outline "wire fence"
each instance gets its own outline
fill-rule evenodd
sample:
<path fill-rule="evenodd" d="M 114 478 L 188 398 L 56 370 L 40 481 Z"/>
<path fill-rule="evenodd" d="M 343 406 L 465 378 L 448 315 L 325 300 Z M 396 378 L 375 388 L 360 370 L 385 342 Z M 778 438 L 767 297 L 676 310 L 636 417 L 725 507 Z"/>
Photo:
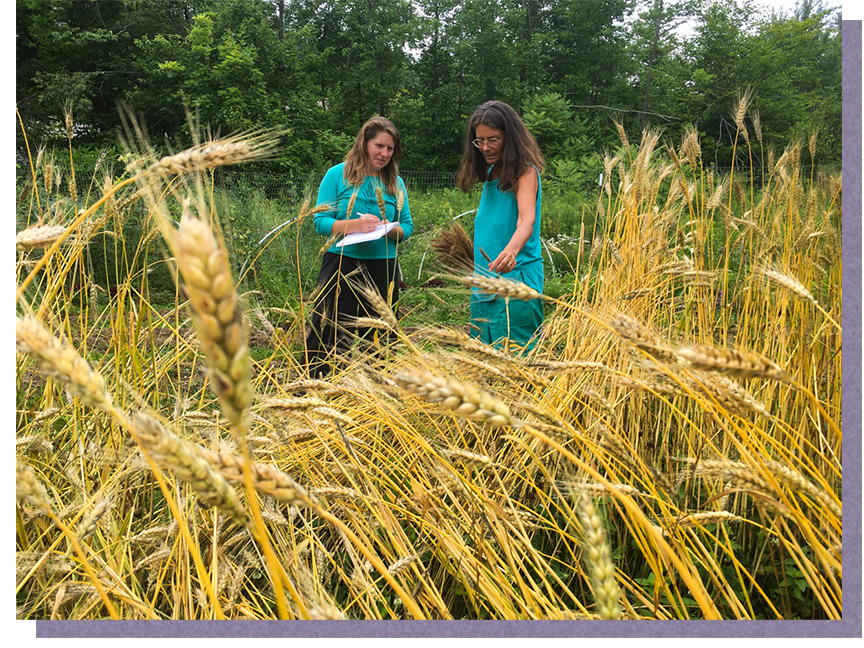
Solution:
<path fill-rule="evenodd" d="M 320 183 L 326 173 L 326 169 L 294 174 L 285 174 L 237 169 L 219 169 L 215 176 L 216 186 L 231 195 L 247 196 L 257 193 L 267 199 L 282 202 L 286 209 L 294 209 L 307 199 L 314 203 Z M 457 171 L 426 171 L 400 170 L 400 174 L 410 195 L 456 189 Z M 768 179 L 771 172 L 760 167 L 734 169 L 735 175 L 739 182 L 748 184 L 752 181 L 757 188 Z M 578 181 L 572 188 L 578 191 L 590 192 L 597 187 L 599 178 L 592 179 L 587 175 L 594 174 L 592 170 L 582 169 Z M 840 164 L 816 165 L 814 175 L 839 173 L 843 170 Z M 58 180 L 62 177 L 68 184 L 69 170 L 59 160 L 55 164 L 54 177 Z M 813 167 L 803 164 L 799 169 L 800 177 L 805 183 L 809 181 Z M 566 186 L 572 182 L 566 178 L 557 178 L 547 169 L 546 180 Z M 728 175 L 733 169 L 729 167 L 711 167 L 712 172 L 722 176 Z M 27 214 L 17 213 L 18 229 L 26 226 Z M 86 177 L 86 172 L 76 169 L 76 177 Z M 84 205 L 79 190 L 79 208 Z M 21 186 L 26 185 L 23 177 L 18 179 Z M 58 190 L 62 191 L 58 181 Z"/>
<path fill-rule="evenodd" d="M 326 169 L 299 174 L 279 174 L 227 169 L 216 175 L 217 186 L 229 192 L 245 190 L 260 191 L 267 199 L 284 199 L 295 205 L 308 198 L 314 202 L 321 181 L 326 173 Z M 403 180 L 410 195 L 435 191 L 456 189 L 457 171 L 422 171 L 400 170 L 400 176 Z M 757 187 L 769 179 L 770 171 L 759 167 L 749 168 L 736 167 L 733 172 L 740 182 L 747 183 L 753 182 Z M 599 178 L 592 180 L 584 175 L 590 171 L 584 169 L 577 189 L 590 191 Z M 816 174 L 839 173 L 843 168 L 839 165 L 816 165 L 815 170 Z M 810 179 L 813 168 L 808 165 L 799 168 L 800 178 L 806 183 Z M 710 167 L 711 171 L 721 176 L 727 176 L 733 171 L 733 167 Z M 555 178 L 547 170 L 545 177 L 549 180 L 557 180 L 566 184 L 567 179 Z"/>

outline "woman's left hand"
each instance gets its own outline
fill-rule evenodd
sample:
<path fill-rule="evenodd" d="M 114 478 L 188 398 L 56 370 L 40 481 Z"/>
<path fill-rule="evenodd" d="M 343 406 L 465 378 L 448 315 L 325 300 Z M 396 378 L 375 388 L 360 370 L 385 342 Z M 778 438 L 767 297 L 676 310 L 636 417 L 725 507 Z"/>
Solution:
<path fill-rule="evenodd" d="M 504 249 L 493 262 L 489 264 L 489 270 L 493 272 L 506 273 L 511 271 L 515 268 L 516 262 L 516 255 Z"/>

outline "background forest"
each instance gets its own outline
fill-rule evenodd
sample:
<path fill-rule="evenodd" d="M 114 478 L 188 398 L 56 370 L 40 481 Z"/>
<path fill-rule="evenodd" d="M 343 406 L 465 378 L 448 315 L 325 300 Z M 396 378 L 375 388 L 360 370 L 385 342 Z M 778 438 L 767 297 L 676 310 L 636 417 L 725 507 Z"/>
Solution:
<path fill-rule="evenodd" d="M 17 0 L 17 107 L 31 146 L 65 146 L 64 111 L 72 111 L 78 155 L 116 145 L 120 100 L 144 118 L 156 141 L 189 139 L 185 107 L 194 108 L 202 124 L 224 134 L 263 126 L 290 128 L 268 170 L 295 173 L 321 169 L 340 160 L 360 125 L 374 113 L 390 117 L 403 132 L 405 155 L 401 168 L 411 171 L 453 171 L 458 163 L 466 118 L 480 102 L 494 98 L 510 103 L 523 115 L 551 163 L 550 171 L 572 176 L 600 170 L 599 153 L 620 143 L 613 119 L 633 133 L 653 124 L 675 142 L 690 123 L 699 130 L 704 163 L 723 171 L 731 167 L 735 134 L 730 108 L 739 92 L 749 87 L 760 114 L 763 139 L 781 151 L 794 138 L 806 139 L 818 130 L 821 164 L 839 164 L 841 152 L 841 38 L 839 9 L 822 0 L 802 0 L 792 15 L 777 14 L 756 1 L 670 0 L 415 0 L 163 0 L 115 0 L 73 1 Z M 24 154 L 23 137 L 18 129 L 18 154 Z"/>

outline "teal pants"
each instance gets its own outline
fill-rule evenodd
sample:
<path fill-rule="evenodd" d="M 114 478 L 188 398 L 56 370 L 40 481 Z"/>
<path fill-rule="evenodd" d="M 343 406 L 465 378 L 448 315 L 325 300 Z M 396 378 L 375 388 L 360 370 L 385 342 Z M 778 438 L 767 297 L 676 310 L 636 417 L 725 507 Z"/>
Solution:
<path fill-rule="evenodd" d="M 482 301 L 472 298 L 470 303 L 471 311 L 471 323 L 477 328 L 472 328 L 472 336 L 497 348 L 505 347 L 505 341 L 509 340 L 508 348 L 515 344 L 527 351 L 535 346 L 537 339 L 537 332 L 543 321 L 543 305 L 540 299 L 522 301 L 497 297 L 487 301 Z"/>

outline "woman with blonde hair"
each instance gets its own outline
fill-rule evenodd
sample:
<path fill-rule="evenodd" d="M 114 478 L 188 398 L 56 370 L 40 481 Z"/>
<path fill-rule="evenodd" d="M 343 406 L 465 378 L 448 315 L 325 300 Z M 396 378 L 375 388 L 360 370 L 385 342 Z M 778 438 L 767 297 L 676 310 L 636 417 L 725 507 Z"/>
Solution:
<path fill-rule="evenodd" d="M 480 203 L 474 221 L 474 272 L 488 276 L 494 274 L 523 283 L 539 292 L 543 290 L 544 277 L 540 238 L 542 193 L 540 175 L 544 168 L 543 156 L 536 142 L 521 119 L 509 105 L 499 101 L 488 101 L 477 108 L 468 123 L 467 137 L 457 181 L 461 190 L 467 193 L 478 182 L 484 182 Z M 543 321 L 543 302 L 539 299 L 526 301 L 507 300 L 495 294 L 473 289 L 471 297 L 472 334 L 488 344 L 511 346 L 511 342 L 525 349 L 532 347 L 536 341 L 536 334 Z"/>
<path fill-rule="evenodd" d="M 327 170 L 319 188 L 317 204 L 329 206 L 327 210 L 316 213 L 314 217 L 315 232 L 327 237 L 335 235 L 369 234 L 385 223 L 396 223 L 383 236 L 350 244 L 335 243 L 323 256 L 318 281 L 319 294 L 313 312 L 310 329 L 305 342 L 305 361 L 311 377 L 329 374 L 331 353 L 346 351 L 354 338 L 368 336 L 371 329 L 356 326 L 356 317 L 377 317 L 377 313 L 367 298 L 345 279 L 351 275 L 363 282 L 363 274 L 372 281 L 377 292 L 394 310 L 399 298 L 399 284 L 400 272 L 397 257 L 398 243 L 408 238 L 414 229 L 404 183 L 398 175 L 398 165 L 402 152 L 399 132 L 390 120 L 377 116 L 368 120 L 359 131 L 343 162 Z"/>

